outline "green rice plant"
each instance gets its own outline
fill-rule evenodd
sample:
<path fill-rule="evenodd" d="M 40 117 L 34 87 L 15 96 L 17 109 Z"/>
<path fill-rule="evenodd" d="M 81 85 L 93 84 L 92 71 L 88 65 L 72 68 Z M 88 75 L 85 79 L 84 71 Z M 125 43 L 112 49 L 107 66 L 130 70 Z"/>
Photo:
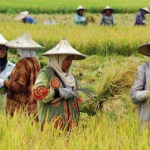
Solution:
<path fill-rule="evenodd" d="M 14 13 L 25 10 L 29 10 L 31 12 L 36 14 L 41 13 L 47 13 L 51 14 L 56 13 L 70 13 L 74 12 L 75 8 L 80 4 L 84 6 L 88 9 L 89 12 L 95 13 L 99 13 L 106 5 L 110 5 L 112 7 L 116 9 L 117 13 L 133 13 L 137 12 L 140 7 L 149 6 L 149 1 L 147 0 L 141 0 L 143 1 L 137 0 L 126 0 L 122 2 L 122 0 L 112 0 L 114 1 L 108 0 L 103 1 L 95 0 L 90 0 L 86 1 L 80 0 L 71 0 L 73 1 L 65 0 L 60 0 L 62 1 L 57 0 L 53 1 L 45 0 L 46 1 L 38 0 L 31 0 L 33 1 L 28 0 L 24 1 L 20 0 L 16 1 L 14 0 L 10 0 L 4 1 L 6 0 L 1 0 L 0 7 L 0 12 L 3 13 Z"/>
<path fill-rule="evenodd" d="M 84 26 L 66 25 L 48 26 L 40 25 L 40 24 L 35 26 L 33 25 L 24 25 L 20 23 L 15 23 L 11 22 L 13 23 L 1 23 L 0 30 L 3 35 L 9 40 L 11 40 L 21 35 L 26 31 L 28 31 L 35 40 L 40 44 L 45 47 L 45 50 L 40 50 L 38 51 L 40 54 L 45 51 L 53 47 L 61 40 L 65 37 L 74 48 L 87 55 L 98 55 L 102 56 L 117 55 L 129 56 L 137 52 L 137 47 L 142 44 L 146 43 L 149 39 L 149 32 L 148 32 L 150 27 L 144 27 L 146 28 L 141 27 L 137 28 L 133 27 L 114 27 L 110 28 L 106 27 L 100 27 L 96 25 L 92 26 Z M 9 50 L 14 53 L 15 51 Z M 142 36 L 137 36 L 137 35 L 141 35 Z"/>
<path fill-rule="evenodd" d="M 0 127 L 0 146 L 1 150 L 6 150 L 4 149 L 13 150 L 19 149 L 26 150 L 33 150 L 43 149 L 47 150 L 51 149 L 60 150 L 58 149 L 66 150 L 70 149 L 75 150 L 77 149 L 82 150 L 84 149 L 89 150 L 105 150 L 112 149 L 121 150 L 119 149 L 126 150 L 133 150 L 137 149 L 148 150 L 150 147 L 149 136 L 149 132 L 148 128 L 144 128 L 141 131 L 139 124 L 140 124 L 136 114 L 130 112 L 130 114 L 124 116 L 124 118 L 119 117 L 116 119 L 114 119 L 110 116 L 106 114 L 102 115 L 100 114 L 96 116 L 87 118 L 80 122 L 79 128 L 74 128 L 70 133 L 66 134 L 62 131 L 55 130 L 51 124 L 46 124 L 42 132 L 41 127 L 39 123 L 34 123 L 32 117 L 29 118 L 25 117 L 24 113 L 16 113 L 12 119 L 8 114 L 7 117 L 4 113 L 0 113 L 0 118 L 1 122 Z M 84 117 L 86 116 L 81 116 Z"/>

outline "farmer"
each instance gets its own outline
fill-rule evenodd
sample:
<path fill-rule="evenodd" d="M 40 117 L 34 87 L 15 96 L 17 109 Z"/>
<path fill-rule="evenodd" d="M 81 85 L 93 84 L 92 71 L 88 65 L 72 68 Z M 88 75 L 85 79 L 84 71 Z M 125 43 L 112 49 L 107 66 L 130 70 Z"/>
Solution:
<path fill-rule="evenodd" d="M 101 25 L 113 26 L 114 25 L 114 21 L 113 16 L 112 14 L 116 11 L 114 9 L 108 6 L 107 6 L 102 10 L 101 14 L 102 12 L 102 18 L 100 24 Z"/>
<path fill-rule="evenodd" d="M 134 104 L 136 104 L 139 108 L 139 117 L 141 121 L 142 125 L 145 122 L 150 122 L 150 101 L 148 101 L 150 94 L 149 90 L 150 82 L 150 62 L 147 62 L 142 65 L 138 67 L 138 74 L 136 78 L 133 86 L 131 92 L 131 98 Z M 143 45 L 138 48 L 139 53 L 150 57 L 150 43 L 148 43 Z"/>
<path fill-rule="evenodd" d="M 36 20 L 32 17 L 30 16 L 28 11 L 23 11 L 25 12 L 20 12 L 15 18 L 15 20 L 20 21 L 21 19 L 23 23 L 26 24 L 37 24 Z"/>
<path fill-rule="evenodd" d="M 86 18 L 85 13 L 86 9 L 80 5 L 75 11 L 76 13 L 74 17 L 74 20 L 75 24 L 83 24 L 81 25 L 86 24 Z"/>
<path fill-rule="evenodd" d="M 8 62 L 7 53 L 8 48 L 4 45 L 7 41 L 0 33 L 0 80 L 7 80 L 8 82 L 11 73 L 15 66 L 15 64 L 14 64 L 9 61 Z M 2 82 L 0 85 L 0 108 L 4 108 L 5 107 L 5 103 L 6 95 L 5 88 L 2 88 L 3 86 Z"/>
<path fill-rule="evenodd" d="M 43 124 L 48 121 L 54 123 L 54 128 L 64 129 L 66 126 L 66 130 L 68 131 L 74 126 L 78 126 L 79 114 L 78 104 L 76 95 L 74 91 L 76 91 L 77 87 L 76 80 L 73 75 L 70 71 L 70 68 L 73 60 L 80 60 L 85 58 L 85 56 L 80 53 L 73 48 L 71 46 L 64 38 L 57 46 L 43 54 L 43 56 L 48 56 L 49 58 L 50 64 L 41 71 L 36 80 L 33 90 L 33 96 L 38 102 L 38 113 L 39 121 Z"/>
<path fill-rule="evenodd" d="M 133 25 L 138 26 L 145 26 L 146 24 L 146 20 L 145 16 L 146 14 L 150 14 L 150 12 L 148 8 L 147 7 L 139 9 L 140 12 L 136 15 L 136 17 L 135 24 Z"/>
<path fill-rule="evenodd" d="M 37 102 L 32 96 L 32 88 L 35 82 L 37 76 L 40 70 L 40 64 L 37 58 L 36 57 L 36 51 L 34 50 L 42 48 L 41 46 L 34 41 L 32 39 L 28 33 L 24 33 L 22 36 L 10 42 L 7 42 L 5 45 L 10 48 L 17 49 L 19 54 L 21 58 L 17 63 L 16 66 L 12 72 L 10 76 L 10 80 L 8 81 L 0 79 L 0 85 L 4 85 L 7 89 L 8 91 L 7 95 L 6 108 L 6 112 L 11 114 L 12 117 L 14 113 L 14 112 L 20 110 L 20 109 L 23 110 L 25 109 L 29 115 L 33 113 L 37 116 Z"/>

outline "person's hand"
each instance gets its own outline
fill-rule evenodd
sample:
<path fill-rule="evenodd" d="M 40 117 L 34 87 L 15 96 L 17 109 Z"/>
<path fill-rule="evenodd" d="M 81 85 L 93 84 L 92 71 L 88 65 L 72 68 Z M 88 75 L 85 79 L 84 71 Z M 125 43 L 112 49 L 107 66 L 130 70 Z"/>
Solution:
<path fill-rule="evenodd" d="M 138 91 L 136 94 L 136 99 L 140 102 L 141 102 L 148 99 L 150 94 L 149 93 L 148 91 Z"/>
<path fill-rule="evenodd" d="M 65 99 L 67 99 L 71 98 L 75 96 L 75 93 L 69 89 L 65 88 L 59 88 L 59 92 L 61 97 Z"/>
<path fill-rule="evenodd" d="M 145 24 L 146 22 L 146 20 L 143 20 L 142 23 Z"/>
<path fill-rule="evenodd" d="M 2 79 L 0 79 L 0 87 L 1 89 L 4 85 L 4 80 Z"/>

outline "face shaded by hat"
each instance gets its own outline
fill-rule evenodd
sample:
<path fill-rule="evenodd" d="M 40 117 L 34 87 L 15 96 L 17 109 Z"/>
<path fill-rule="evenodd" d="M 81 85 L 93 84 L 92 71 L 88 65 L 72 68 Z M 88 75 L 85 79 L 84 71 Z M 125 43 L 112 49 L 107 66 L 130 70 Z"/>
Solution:
<path fill-rule="evenodd" d="M 80 53 L 76 50 L 69 44 L 67 40 L 64 39 L 53 48 L 45 53 L 41 54 L 44 56 L 48 56 L 50 60 L 50 67 L 54 69 L 64 82 L 67 86 L 72 87 L 75 85 L 75 81 L 74 77 L 70 71 L 70 67 L 72 63 L 72 60 L 81 60 L 87 58 L 82 54 Z M 63 70 L 63 64 L 65 63 L 66 70 Z"/>
<path fill-rule="evenodd" d="M 86 11 L 87 9 L 80 5 L 80 7 L 79 5 L 75 11 L 76 12 L 81 11 L 79 10 Z"/>
<path fill-rule="evenodd" d="M 143 7 L 145 8 L 140 8 L 139 11 L 144 12 L 146 14 L 150 14 L 150 9 L 149 11 L 148 7 Z"/>
<path fill-rule="evenodd" d="M 55 47 L 48 51 L 42 54 L 44 56 L 48 56 L 48 57 L 56 55 L 72 55 L 76 56 L 74 58 L 74 60 L 79 60 L 84 59 L 87 57 L 76 50 L 70 45 L 66 39 L 64 39 L 59 43 L 55 46 Z"/>
<path fill-rule="evenodd" d="M 102 14 L 106 13 L 107 9 L 108 10 L 112 13 L 116 12 L 116 10 L 108 6 L 106 6 L 101 12 Z"/>

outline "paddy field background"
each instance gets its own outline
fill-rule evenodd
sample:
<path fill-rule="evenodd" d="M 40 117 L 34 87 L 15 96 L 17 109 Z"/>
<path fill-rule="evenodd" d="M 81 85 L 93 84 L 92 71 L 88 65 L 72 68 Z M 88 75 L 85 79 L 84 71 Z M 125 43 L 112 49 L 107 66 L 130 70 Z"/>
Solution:
<path fill-rule="evenodd" d="M 150 59 L 137 53 L 138 46 L 147 42 L 150 41 L 150 16 L 147 15 L 147 27 L 134 27 L 134 21 L 136 13 L 140 7 L 150 6 L 149 1 L 147 0 L 114 0 L 112 1 L 108 0 L 104 1 L 100 0 L 89 0 L 85 1 L 81 0 L 72 1 L 66 0 L 57 0 L 53 1 L 47 0 L 44 1 L 40 0 L 6 0 L 1 0 L 0 5 L 0 31 L 8 40 L 12 40 L 27 31 L 28 31 L 35 40 L 43 46 L 45 47 L 45 50 L 39 50 L 38 55 L 42 68 L 48 64 L 48 58 L 42 57 L 41 54 L 45 51 L 50 49 L 58 43 L 61 39 L 66 38 L 72 46 L 81 52 L 87 55 L 87 59 L 80 61 L 74 61 L 71 70 L 78 80 L 80 88 L 85 88 L 93 92 L 93 94 L 98 97 L 94 99 L 85 95 L 80 95 L 84 102 L 80 105 L 81 113 L 81 119 L 79 128 L 66 135 L 64 132 L 54 131 L 52 125 L 46 125 L 43 132 L 41 132 L 40 124 L 36 123 L 32 123 L 33 118 L 26 118 L 23 113 L 16 114 L 13 119 L 6 115 L 2 109 L 0 115 L 0 150 L 50 150 L 48 149 L 57 150 L 77 150 L 146 150 L 150 149 L 149 131 L 147 127 L 140 128 L 140 122 L 138 118 L 138 107 L 131 102 L 130 95 L 130 90 L 137 73 L 137 67 Z M 88 8 L 87 16 L 92 16 L 96 21 L 95 23 L 91 23 L 86 26 L 76 26 L 73 22 L 73 10 L 80 4 Z M 117 10 L 117 14 L 114 14 L 115 22 L 115 27 L 102 27 L 98 25 L 101 17 L 100 11 L 105 5 L 109 5 Z M 20 22 L 16 22 L 14 18 L 17 12 L 26 10 L 29 10 L 38 23 L 37 25 L 25 25 Z M 19 60 L 16 50 L 9 50 L 9 60 L 15 63 Z M 46 26 L 42 23 L 49 18 L 54 19 L 58 24 L 54 26 Z"/>

